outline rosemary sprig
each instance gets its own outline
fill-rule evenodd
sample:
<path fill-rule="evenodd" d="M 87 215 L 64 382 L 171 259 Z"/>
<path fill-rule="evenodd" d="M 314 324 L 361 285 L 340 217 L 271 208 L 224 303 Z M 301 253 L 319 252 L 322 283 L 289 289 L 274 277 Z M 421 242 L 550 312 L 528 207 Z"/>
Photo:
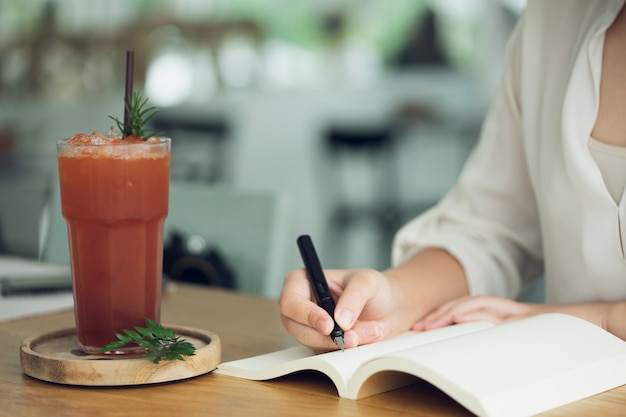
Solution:
<path fill-rule="evenodd" d="M 129 115 L 127 123 L 125 123 L 117 118 L 112 116 L 108 117 L 115 121 L 124 138 L 131 136 L 142 138 L 145 141 L 153 136 L 158 135 L 158 133 L 145 129 L 146 123 L 159 111 L 153 106 L 146 107 L 148 99 L 143 100 L 138 92 L 133 92 L 130 102 L 131 103 L 125 102 L 125 108 Z"/>
<path fill-rule="evenodd" d="M 145 317 L 146 327 L 135 326 L 133 330 L 123 329 L 124 334 L 118 333 L 115 336 L 119 339 L 110 343 L 100 349 L 100 353 L 110 352 L 125 346 L 130 343 L 135 343 L 143 349 L 147 359 L 153 363 L 157 364 L 162 360 L 185 360 L 183 356 L 195 356 L 195 347 L 189 342 L 175 335 L 174 331 L 170 329 L 166 329 L 160 324 Z"/>

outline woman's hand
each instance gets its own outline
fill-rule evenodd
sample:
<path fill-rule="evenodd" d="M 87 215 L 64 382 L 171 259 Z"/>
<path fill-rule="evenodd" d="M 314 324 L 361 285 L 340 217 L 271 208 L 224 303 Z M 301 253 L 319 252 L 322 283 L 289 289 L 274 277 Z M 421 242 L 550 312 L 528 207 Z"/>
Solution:
<path fill-rule="evenodd" d="M 390 282 L 381 272 L 365 269 L 363 270 L 324 270 L 328 284 L 336 302 L 335 319 L 344 332 L 344 342 L 346 348 L 374 342 L 387 337 L 393 332 L 392 326 L 397 300 Z M 302 343 L 318 350 L 337 349 L 329 336 L 334 325 L 332 319 L 315 301 L 304 269 L 296 269 L 287 274 L 279 302 L 282 322 L 289 333 Z"/>
<path fill-rule="evenodd" d="M 408 330 L 418 319 L 438 306 L 468 294 L 468 289 L 463 270 L 455 258 L 443 249 L 425 249 L 396 267 L 380 272 L 371 269 L 349 270 L 324 270 L 329 287 L 336 301 L 335 319 L 344 332 L 345 347 L 349 348 L 382 340 Z M 315 301 L 304 269 L 296 269 L 287 274 L 279 302 L 282 322 L 289 333 L 303 344 L 318 350 L 337 349 L 329 336 L 333 326 L 332 319 Z"/>
<path fill-rule="evenodd" d="M 547 311 L 548 306 L 540 304 L 522 303 L 501 297 L 489 296 L 467 296 L 444 304 L 422 319 L 414 323 L 411 329 L 420 331 L 443 327 L 448 325 L 474 321 L 487 321 L 497 324 L 517 320 L 539 314 Z"/>
<path fill-rule="evenodd" d="M 421 331 L 433 329 L 453 324 L 475 321 L 486 321 L 498 324 L 517 320 L 545 313 L 555 313 L 568 314 L 589 321 L 621 338 L 626 340 L 626 325 L 623 318 L 626 317 L 626 301 L 604 302 L 581 304 L 563 304 L 565 305 L 524 303 L 501 297 L 489 296 L 467 296 L 445 303 L 435 310 L 413 324 L 412 330 Z"/>

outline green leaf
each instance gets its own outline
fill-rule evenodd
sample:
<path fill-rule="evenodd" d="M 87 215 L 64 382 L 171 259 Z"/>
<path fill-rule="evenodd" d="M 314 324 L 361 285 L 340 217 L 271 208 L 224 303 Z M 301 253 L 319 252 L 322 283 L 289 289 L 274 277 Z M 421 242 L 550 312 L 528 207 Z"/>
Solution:
<path fill-rule="evenodd" d="M 144 141 L 149 139 L 151 137 L 160 135 L 161 133 L 148 130 L 145 129 L 145 126 L 151 118 L 155 116 L 159 111 L 153 106 L 146 107 L 148 100 L 147 98 L 143 100 L 138 92 L 133 92 L 130 103 L 125 102 L 125 109 L 128 113 L 129 117 L 127 122 L 121 121 L 113 116 L 109 116 L 112 120 L 116 122 L 118 128 L 122 133 L 123 138 L 130 136 L 134 136 L 142 138 Z"/>
<path fill-rule="evenodd" d="M 119 341 L 115 341 L 117 342 L 112 342 L 106 345 L 105 346 L 102 350 L 103 352 L 112 351 L 120 348 L 126 345 L 127 343 L 128 342 Z"/>
<path fill-rule="evenodd" d="M 138 333 L 143 337 L 145 338 L 149 338 L 152 337 L 152 333 L 148 328 L 144 328 L 136 326 L 135 328 Z"/>
<path fill-rule="evenodd" d="M 135 330 L 124 329 L 122 334 L 115 334 L 119 341 L 114 341 L 108 344 L 99 351 L 103 353 L 123 347 L 130 343 L 136 343 L 144 352 L 148 360 L 156 364 L 163 360 L 185 360 L 183 356 L 191 356 L 195 355 L 195 347 L 189 342 L 176 336 L 173 330 L 164 328 L 161 324 L 147 318 L 145 318 L 146 327 L 135 326 Z"/>

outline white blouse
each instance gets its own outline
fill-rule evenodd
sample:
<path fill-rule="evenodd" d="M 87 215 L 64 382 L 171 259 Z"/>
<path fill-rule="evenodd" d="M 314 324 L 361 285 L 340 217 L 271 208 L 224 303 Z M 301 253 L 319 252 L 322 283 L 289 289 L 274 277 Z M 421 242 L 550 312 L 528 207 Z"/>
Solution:
<path fill-rule="evenodd" d="M 619 204 L 624 195 L 624 191 L 626 188 L 626 147 L 616 146 L 610 145 L 599 141 L 591 137 L 589 140 L 589 146 L 590 152 L 601 172 L 607 190 L 616 204 Z"/>
<path fill-rule="evenodd" d="M 479 142 L 469 158 L 458 182 L 435 207 L 405 225 L 396 235 L 392 253 L 393 263 L 398 264 L 425 247 L 443 247 L 458 258 L 466 273 L 472 294 L 491 294 L 516 298 L 531 280 L 544 272 L 546 279 L 546 301 L 568 303 L 626 299 L 626 202 L 623 197 L 617 205 L 605 186 L 602 175 L 589 150 L 588 141 L 598 113 L 600 76 L 605 32 L 623 5 L 625 0 L 590 1 L 586 0 L 530 0 L 509 41 L 504 77 L 483 126 Z"/>

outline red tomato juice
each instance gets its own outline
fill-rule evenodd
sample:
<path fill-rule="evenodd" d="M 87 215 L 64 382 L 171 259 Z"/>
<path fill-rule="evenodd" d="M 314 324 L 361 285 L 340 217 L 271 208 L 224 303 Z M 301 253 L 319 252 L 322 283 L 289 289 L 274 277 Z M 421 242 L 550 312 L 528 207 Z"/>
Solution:
<path fill-rule="evenodd" d="M 84 351 L 93 354 L 109 342 L 116 340 L 115 333 L 138 326 L 144 326 L 146 317 L 158 322 L 160 318 L 161 284 L 163 249 L 163 226 L 168 210 L 170 159 L 170 139 L 156 138 L 145 143 L 119 139 L 107 145 L 72 145 L 72 140 L 58 142 L 58 163 L 62 211 L 68 227 L 71 266 L 73 279 L 76 323 L 79 343 Z M 113 352 L 120 354 L 134 352 L 136 347 Z"/>

